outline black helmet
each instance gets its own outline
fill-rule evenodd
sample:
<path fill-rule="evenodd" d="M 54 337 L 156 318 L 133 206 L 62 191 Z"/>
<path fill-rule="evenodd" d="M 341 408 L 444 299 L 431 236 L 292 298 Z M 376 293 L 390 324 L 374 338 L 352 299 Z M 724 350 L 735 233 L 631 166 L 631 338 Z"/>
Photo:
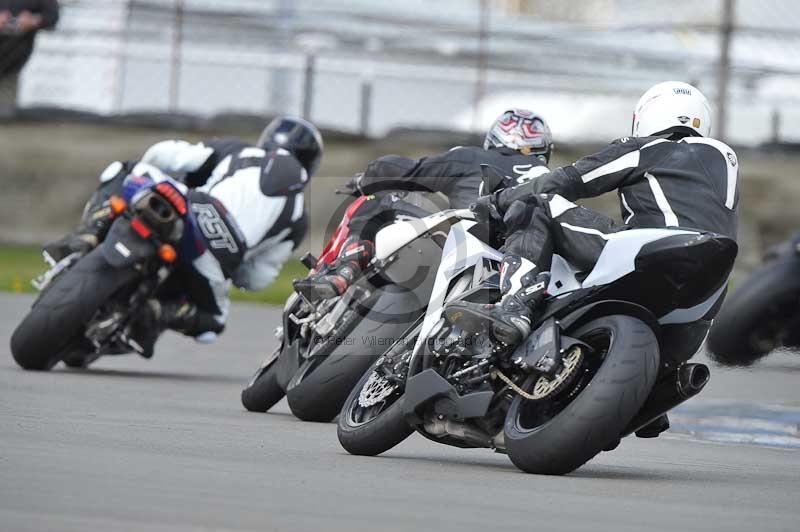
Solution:
<path fill-rule="evenodd" d="M 282 148 L 290 152 L 302 165 L 310 176 L 316 171 L 319 165 L 323 149 L 323 141 L 317 128 L 309 122 L 300 118 L 280 117 L 270 122 L 263 131 L 257 143 L 258 146 L 266 150 Z"/>
<path fill-rule="evenodd" d="M 509 148 L 520 152 L 525 155 L 537 156 L 548 164 L 553 147 L 553 138 L 549 127 L 543 117 L 529 110 L 516 108 L 506 111 L 496 119 L 486 136 L 483 149 L 500 148 Z"/>

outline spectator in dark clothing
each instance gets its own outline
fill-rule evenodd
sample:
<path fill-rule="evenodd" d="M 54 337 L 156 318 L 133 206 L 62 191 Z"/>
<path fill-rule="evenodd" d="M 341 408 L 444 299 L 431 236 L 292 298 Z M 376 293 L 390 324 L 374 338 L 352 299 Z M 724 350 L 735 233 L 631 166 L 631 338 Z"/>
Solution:
<path fill-rule="evenodd" d="M 12 114 L 16 107 L 18 78 L 20 72 L 32 53 L 36 33 L 41 29 L 49 30 L 55 27 L 59 17 L 59 6 L 57 0 L 0 0 L 0 116 Z"/>

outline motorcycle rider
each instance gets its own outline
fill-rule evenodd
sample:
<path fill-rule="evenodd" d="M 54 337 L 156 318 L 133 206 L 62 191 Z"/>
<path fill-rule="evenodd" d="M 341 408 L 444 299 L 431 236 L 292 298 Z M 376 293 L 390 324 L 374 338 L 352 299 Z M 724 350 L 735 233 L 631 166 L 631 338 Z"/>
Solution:
<path fill-rule="evenodd" d="M 530 110 L 514 108 L 505 111 L 497 118 L 487 133 L 482 147 L 456 147 L 446 152 L 416 160 L 395 155 L 385 156 L 369 163 L 365 171 L 349 182 L 348 186 L 354 194 L 366 196 L 366 200 L 358 207 L 349 224 L 349 235 L 333 268 L 294 282 L 295 289 L 313 302 L 341 295 L 358 277 L 374 256 L 374 238 L 381 226 L 392 222 L 397 214 L 407 214 L 418 217 L 430 214 L 398 197 L 397 193 L 385 191 L 409 191 L 440 192 L 447 197 L 451 208 L 468 208 L 480 194 L 482 183 L 481 165 L 486 164 L 515 183 L 520 183 L 548 171 L 547 167 L 553 148 L 552 134 L 544 118 Z"/>
<path fill-rule="evenodd" d="M 554 251 L 585 272 L 592 269 L 604 247 L 609 234 L 632 228 L 684 227 L 713 232 L 736 239 L 738 194 L 737 184 L 738 164 L 734 151 L 721 141 L 711 138 L 711 112 L 707 100 L 697 88 L 683 82 L 669 81 L 654 85 L 639 99 L 634 111 L 631 136 L 618 139 L 598 153 L 540 176 L 527 183 L 482 197 L 473 207 L 478 219 L 505 224 L 507 236 L 500 281 L 503 297 L 497 305 L 455 301 L 444 307 L 445 319 L 469 333 L 487 333 L 496 340 L 511 347 L 518 345 L 530 334 L 531 324 L 546 294 L 552 257 Z M 575 204 L 575 200 L 597 196 L 615 190 L 619 193 L 623 223 Z"/>
<path fill-rule="evenodd" d="M 323 148 L 321 136 L 316 127 L 301 118 L 276 118 L 267 125 L 256 144 L 252 145 L 237 139 L 224 139 L 195 144 L 177 140 L 159 142 L 147 150 L 140 162 L 114 162 L 100 175 L 101 185 L 87 204 L 79 231 L 44 249 L 55 260 L 75 251 L 85 253 L 102 241 L 110 226 L 109 197 L 120 192 L 129 176 L 160 181 L 168 175 L 183 174 L 183 183 L 190 187 L 187 196 L 207 249 L 192 265 L 189 271 L 174 272 L 161 289 L 161 298 L 151 300 L 137 327 L 137 337 L 146 357 L 151 356 L 154 344 L 162 329 L 169 328 L 202 340 L 211 339 L 224 330 L 229 304 L 227 293 L 231 283 L 244 290 L 260 290 L 272 283 L 305 235 L 307 223 L 303 191 L 310 177 L 318 168 Z"/>

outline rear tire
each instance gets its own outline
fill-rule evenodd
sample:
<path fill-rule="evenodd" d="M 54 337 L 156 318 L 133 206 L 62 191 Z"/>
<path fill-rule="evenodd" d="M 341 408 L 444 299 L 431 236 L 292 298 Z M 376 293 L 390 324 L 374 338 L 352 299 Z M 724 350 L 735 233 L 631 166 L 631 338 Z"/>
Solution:
<path fill-rule="evenodd" d="M 25 370 L 49 370 L 61 359 L 70 343 L 81 333 L 85 325 L 105 302 L 121 288 L 135 279 L 138 274 L 134 269 L 115 269 L 107 263 L 100 248 L 96 248 L 69 270 L 56 278 L 34 303 L 31 310 L 16 329 L 11 338 L 11 352 L 16 362 Z"/>
<path fill-rule="evenodd" d="M 278 383 L 277 376 L 277 366 L 278 357 L 276 357 L 264 368 L 259 370 L 257 377 L 241 392 L 241 403 L 248 411 L 265 413 L 276 404 L 284 397 L 285 393 Z"/>
<path fill-rule="evenodd" d="M 396 446 L 410 436 L 415 430 L 406 422 L 403 411 L 403 397 L 399 398 L 384 411 L 380 412 L 377 417 L 361 424 L 354 423 L 351 418 L 351 413 L 357 406 L 361 390 L 373 372 L 371 368 L 361 378 L 351 392 L 345 403 L 339 416 L 337 434 L 339 441 L 343 448 L 353 455 L 376 456 Z"/>
<path fill-rule="evenodd" d="M 286 395 L 292 413 L 301 420 L 316 422 L 330 422 L 337 416 L 350 392 L 365 372 L 386 349 L 405 332 L 417 316 L 418 312 L 404 313 L 421 308 L 413 294 L 394 287 L 386 287 L 371 306 L 369 314 L 359 321 L 353 330 L 344 337 L 338 347 L 307 374 L 293 378 L 287 387 Z M 385 322 L 386 316 L 393 316 L 392 322 Z"/>
<path fill-rule="evenodd" d="M 793 257 L 787 260 L 781 259 L 765 264 L 748 277 L 744 285 L 731 294 L 714 321 L 707 340 L 707 347 L 710 357 L 719 364 L 730 366 L 749 366 L 769 353 L 771 349 L 754 345 L 753 339 L 759 328 L 766 325 L 775 318 L 772 308 L 776 307 L 780 319 L 781 308 L 785 307 L 787 312 L 796 316 L 800 311 L 800 261 Z"/>
<path fill-rule="evenodd" d="M 530 402 L 517 395 L 507 413 L 504 430 L 508 455 L 512 462 L 522 470 L 531 473 L 554 475 L 566 474 L 578 468 L 617 440 L 649 395 L 657 375 L 659 364 L 658 342 L 651 328 L 639 319 L 623 315 L 614 315 L 596 319 L 567 334 L 592 345 L 592 338 L 607 335 L 610 339 L 606 355 L 590 382 L 564 409 L 538 426 L 528 427 L 525 419 L 537 414 Z"/>

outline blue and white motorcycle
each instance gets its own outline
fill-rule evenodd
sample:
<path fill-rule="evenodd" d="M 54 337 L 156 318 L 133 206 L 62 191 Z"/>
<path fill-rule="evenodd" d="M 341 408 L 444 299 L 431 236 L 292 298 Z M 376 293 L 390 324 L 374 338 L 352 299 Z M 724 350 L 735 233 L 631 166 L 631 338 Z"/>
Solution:
<path fill-rule="evenodd" d="M 457 299 L 490 303 L 499 300 L 498 273 L 502 254 L 475 236 L 477 227 L 469 210 L 439 212 L 435 223 L 388 227 L 386 231 L 418 233 L 442 226 L 442 215 L 451 223 L 426 313 L 368 369 L 351 393 L 339 414 L 338 433 L 340 444 L 353 455 L 376 455 L 395 447 L 415 430 L 430 440 L 459 447 L 483 447 L 507 454 L 515 465 L 528 473 L 563 474 L 573 471 L 604 450 L 614 449 L 622 437 L 638 431 L 644 437 L 655 435 L 643 430 L 673 407 L 700 392 L 710 377 L 707 366 L 687 362 L 701 345 L 723 294 L 738 250 L 735 241 L 719 235 L 683 229 L 635 229 L 611 235 L 593 271 L 579 272 L 562 258 L 555 255 L 547 303 L 528 340 L 512 352 L 480 335 L 469 335 L 447 324 L 441 315 L 444 304 Z"/>
<path fill-rule="evenodd" d="M 190 271 L 192 262 L 206 252 L 206 246 L 188 200 L 186 187 L 164 175 L 157 181 L 146 177 L 132 175 L 126 179 L 121 193 L 110 197 L 106 211 L 111 223 L 108 233 L 99 245 L 87 254 L 73 253 L 57 261 L 42 253 L 52 267 L 33 282 L 40 293 L 29 312 L 15 330 L 11 339 L 11 349 L 14 359 L 22 368 L 30 370 L 48 370 L 61 361 L 71 367 L 85 367 L 100 356 L 144 352 L 137 340 L 137 317 L 148 299 L 158 296 L 173 271 L 182 268 Z"/>

